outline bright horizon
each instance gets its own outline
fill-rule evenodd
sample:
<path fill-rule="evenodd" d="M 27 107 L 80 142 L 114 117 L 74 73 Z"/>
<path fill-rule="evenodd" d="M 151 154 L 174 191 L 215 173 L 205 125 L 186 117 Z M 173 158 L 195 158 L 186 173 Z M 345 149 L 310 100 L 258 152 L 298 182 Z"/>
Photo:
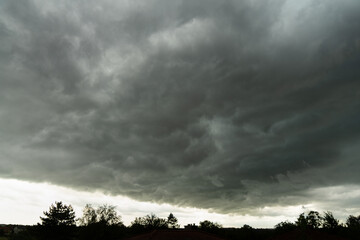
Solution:
<path fill-rule="evenodd" d="M 0 224 L 12 224 L 33 225 L 41 222 L 39 217 L 43 215 L 43 211 L 48 211 L 50 205 L 57 201 L 61 201 L 65 204 L 73 206 L 77 218 L 82 217 L 82 210 L 86 204 L 91 204 L 95 207 L 105 204 L 116 206 L 116 210 L 121 217 L 125 225 L 129 226 L 136 217 L 142 217 L 148 214 L 153 213 L 162 218 L 166 218 L 171 212 L 178 218 L 181 228 L 186 225 L 195 223 L 197 226 L 200 221 L 208 220 L 219 223 L 225 227 L 235 227 L 239 228 L 246 224 L 256 228 L 273 228 L 276 224 L 286 220 L 294 222 L 301 213 L 313 210 L 320 211 L 321 214 L 328 209 L 322 209 L 321 205 L 316 205 L 281 207 L 267 207 L 260 211 L 265 216 L 237 215 L 230 215 L 211 212 L 201 209 L 173 206 L 169 204 L 160 204 L 145 202 L 141 202 L 124 197 L 107 195 L 98 191 L 94 192 L 79 191 L 69 188 L 57 186 L 46 183 L 34 183 L 11 179 L 0 179 L 0 188 L 4 190 L 0 192 L 0 198 L 2 202 L 0 206 Z M 349 215 L 356 215 L 359 209 L 341 209 L 332 213 L 344 223 Z M 353 198 L 360 198 L 360 191 L 355 188 L 349 188 L 346 192 L 353 194 Z M 339 195 L 345 189 L 338 189 Z"/>
<path fill-rule="evenodd" d="M 240 227 L 246 224 L 272 228 L 271 222 L 276 223 L 281 217 L 270 218 L 268 217 L 262 218 L 247 216 L 228 216 L 224 214 L 211 213 L 203 209 L 189 208 L 172 206 L 168 204 L 160 204 L 136 201 L 125 197 L 117 196 L 112 196 L 99 192 L 93 192 L 77 191 L 73 189 L 57 186 L 45 183 L 33 183 L 16 180 L 0 179 L 0 187 L 4 190 L 6 186 L 10 190 L 0 193 L 0 198 L 3 200 L 0 209 L 2 213 L 0 217 L 0 223 L 32 225 L 41 222 L 39 217 L 44 215 L 41 213 L 48 210 L 51 204 L 57 201 L 61 201 L 65 204 L 73 206 L 77 218 L 82 217 L 82 210 L 87 203 L 91 204 L 95 207 L 105 204 L 116 206 L 116 210 L 122 217 L 123 222 L 127 227 L 137 217 L 142 217 L 148 214 L 153 213 L 162 218 L 167 218 L 170 212 L 174 214 L 178 219 L 181 226 L 194 223 L 198 225 L 199 221 L 208 220 L 213 221 L 229 227 Z M 6 222 L 10 215 L 13 222 Z M 291 209 L 295 213 L 297 212 L 295 208 Z M 19 192 L 25 194 L 20 197 Z M 12 203 L 13 198 L 18 200 Z"/>

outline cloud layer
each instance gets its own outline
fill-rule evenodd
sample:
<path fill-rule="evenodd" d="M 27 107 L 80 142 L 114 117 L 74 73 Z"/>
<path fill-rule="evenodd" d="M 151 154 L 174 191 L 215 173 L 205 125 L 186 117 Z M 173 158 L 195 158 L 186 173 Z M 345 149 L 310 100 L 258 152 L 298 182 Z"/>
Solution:
<path fill-rule="evenodd" d="M 0 8 L 0 129 L 0 176 L 58 184 L 91 191 L 100 189 L 108 193 L 125 195 L 138 200 L 205 208 L 224 213 L 248 213 L 265 206 L 304 204 L 322 197 L 311 189 L 359 183 L 360 99 L 360 3 L 356 0 L 334 1 L 250 1 L 104 1 L 100 4 L 95 1 L 68 1 L 54 2 L 35 0 L 31 1 L 2 1 Z"/>

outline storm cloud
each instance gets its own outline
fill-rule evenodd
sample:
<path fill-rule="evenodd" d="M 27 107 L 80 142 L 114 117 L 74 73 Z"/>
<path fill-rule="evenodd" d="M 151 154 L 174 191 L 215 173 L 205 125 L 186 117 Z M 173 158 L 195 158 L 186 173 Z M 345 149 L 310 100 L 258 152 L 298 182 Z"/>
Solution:
<path fill-rule="evenodd" d="M 356 0 L 302 1 L 289 0 L 255 1 L 248 0 L 236 1 L 101 1 L 19 1 L 0 1 L 0 177 L 52 183 L 90 191 L 99 190 L 112 194 L 128 196 L 137 200 L 204 208 L 223 213 L 248 213 L 262 207 L 269 206 L 304 204 L 321 199 L 321 194 L 314 193 L 314 189 L 336 186 L 356 185 L 360 184 L 360 81 L 360 2 Z"/>

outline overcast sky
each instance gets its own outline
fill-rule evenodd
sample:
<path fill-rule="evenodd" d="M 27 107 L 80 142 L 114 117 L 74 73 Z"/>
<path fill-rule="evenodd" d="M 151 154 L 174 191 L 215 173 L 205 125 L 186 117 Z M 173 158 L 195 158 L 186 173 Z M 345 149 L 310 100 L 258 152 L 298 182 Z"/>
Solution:
<path fill-rule="evenodd" d="M 86 1 L 0 0 L 0 178 L 4 181 L 27 184 L 46 183 L 48 188 L 61 186 L 78 193 L 99 193 L 145 203 L 166 204 L 177 209 L 188 207 L 227 216 L 277 216 L 276 212 L 265 209 L 286 209 L 298 206 L 318 206 L 322 209 L 349 214 L 360 214 L 359 186 L 360 176 L 360 0 L 306 0 L 241 0 L 237 1 L 207 0 Z M 23 190 L 5 184 L 9 193 L 21 195 Z M 11 201 L 7 201 L 5 208 L 11 208 Z"/>

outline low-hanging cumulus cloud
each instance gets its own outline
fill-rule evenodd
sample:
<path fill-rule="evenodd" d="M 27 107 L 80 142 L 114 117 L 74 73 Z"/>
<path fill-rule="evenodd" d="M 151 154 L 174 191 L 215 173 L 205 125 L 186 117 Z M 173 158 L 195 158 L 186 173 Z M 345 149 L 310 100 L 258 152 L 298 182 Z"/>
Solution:
<path fill-rule="evenodd" d="M 359 184 L 360 99 L 360 2 L 356 0 L 305 1 L 301 3 L 295 0 L 257 1 L 161 1 L 63 1 L 59 2 L 35 0 L 31 1 L 2 1 L 0 5 L 0 177 L 43 181 L 89 190 L 101 189 L 108 193 L 125 195 L 139 200 L 160 202 L 211 209 L 215 211 L 245 213 L 264 206 L 301 204 L 319 196 L 311 193 L 311 189 L 350 184 Z"/>

